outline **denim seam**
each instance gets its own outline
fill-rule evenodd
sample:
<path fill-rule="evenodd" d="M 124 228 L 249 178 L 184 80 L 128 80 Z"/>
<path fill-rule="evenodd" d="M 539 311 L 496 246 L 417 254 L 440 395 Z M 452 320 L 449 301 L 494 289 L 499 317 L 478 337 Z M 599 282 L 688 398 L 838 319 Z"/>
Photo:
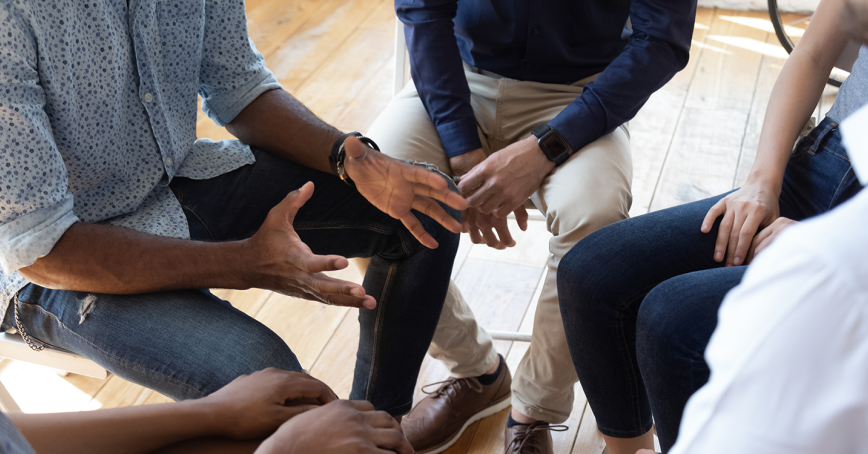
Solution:
<path fill-rule="evenodd" d="M 92 348 L 110 357 L 119 364 L 134 368 L 147 373 L 151 373 L 170 382 L 178 384 L 190 390 L 194 390 L 202 396 L 207 395 L 203 391 L 195 388 L 186 383 L 172 377 L 145 367 L 141 364 L 129 361 L 103 349 L 70 329 L 52 313 L 47 311 L 40 306 L 34 304 L 20 303 L 21 305 L 36 309 L 55 321 L 57 324 L 67 332 Z"/>
<path fill-rule="evenodd" d="M 832 209 L 833 207 L 837 205 L 836 201 L 838 201 L 839 197 L 844 189 L 846 189 L 845 182 L 850 174 L 853 170 L 852 165 L 841 179 L 837 188 L 832 198 L 831 198 L 829 206 L 827 207 L 827 211 Z"/>
<path fill-rule="evenodd" d="M 824 150 L 829 152 L 847 161 L 847 162 L 851 162 L 850 161 L 849 157 L 841 154 L 835 150 L 828 147 L 824 145 L 823 148 Z"/>
<path fill-rule="evenodd" d="M 208 224 L 203 217 L 198 214 L 193 208 L 188 206 L 184 204 L 183 199 L 183 190 L 177 189 L 176 197 L 183 210 L 189 211 L 193 216 L 201 222 L 210 236 L 213 241 L 215 237 L 213 230 Z"/>
<path fill-rule="evenodd" d="M 639 387 L 636 373 L 633 369 L 632 359 L 629 354 L 629 348 L 623 326 L 623 318 L 620 314 L 618 317 L 617 332 L 619 339 L 619 352 L 626 361 L 625 367 L 630 384 L 630 390 L 633 409 L 633 419 L 634 429 L 629 431 L 611 430 L 611 432 L 626 433 L 635 433 L 638 427 L 641 431 L 644 426 L 640 420 L 641 416 L 640 405 L 638 401 L 638 391 Z M 623 313 L 624 309 L 637 301 L 653 289 L 657 284 L 648 286 L 646 290 L 638 292 L 625 300 L 624 304 L 617 307 L 618 313 Z"/>
<path fill-rule="evenodd" d="M 383 291 L 380 296 L 377 317 L 374 328 L 374 335 L 373 350 L 371 356 L 371 369 L 369 373 L 368 381 L 365 393 L 366 400 L 372 401 L 372 384 L 377 375 L 378 371 L 376 368 L 377 361 L 376 361 L 380 348 L 380 344 L 381 340 L 380 331 L 385 314 L 384 305 L 387 304 L 392 282 L 396 271 L 397 263 L 392 263 L 389 267 L 389 271 L 385 281 Z"/>
<path fill-rule="evenodd" d="M 650 431 L 653 426 L 653 422 L 652 424 L 645 426 L 646 425 L 641 426 L 639 431 L 635 430 L 614 430 L 603 427 L 598 424 L 597 426 L 599 431 L 605 435 L 609 436 L 613 436 L 617 438 L 631 438 L 640 436 Z M 625 435 L 628 437 L 620 437 L 617 435 Z"/>
<path fill-rule="evenodd" d="M 390 414 L 396 413 L 400 413 L 405 414 L 409 411 L 412 405 L 412 400 L 411 402 L 399 405 L 399 406 L 392 407 L 381 410 Z"/>
<path fill-rule="evenodd" d="M 629 347 L 624 346 L 628 344 L 626 338 L 625 331 L 623 327 L 623 320 L 619 315 L 616 329 L 618 340 L 618 349 L 622 360 L 626 359 L 628 361 L 622 361 L 627 377 L 630 383 L 630 392 L 632 412 L 632 417 L 634 429 L 640 425 L 640 415 L 638 397 L 638 383 L 632 366 L 632 362 L 629 353 Z M 632 433 L 633 429 L 629 431 L 622 431 Z"/>

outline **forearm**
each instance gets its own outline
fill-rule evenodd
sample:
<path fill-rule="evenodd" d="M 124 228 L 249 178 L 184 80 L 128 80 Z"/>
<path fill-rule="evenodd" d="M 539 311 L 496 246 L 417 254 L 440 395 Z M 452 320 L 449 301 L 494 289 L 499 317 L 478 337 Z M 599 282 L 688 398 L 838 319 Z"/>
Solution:
<path fill-rule="evenodd" d="M 795 142 L 815 108 L 826 82 L 828 71 L 824 72 L 809 55 L 803 52 L 794 51 L 782 70 L 772 91 L 763 124 L 755 160 L 746 182 L 761 184 L 780 192 L 785 169 Z"/>
<path fill-rule="evenodd" d="M 833 1 L 824 1 L 819 5 L 805 34 L 785 64 L 773 88 L 765 116 L 755 161 L 749 174 L 747 182 L 768 185 L 779 192 L 782 184 L 784 171 L 794 143 L 817 104 L 832 68 L 849 40 L 841 32 L 839 5 Z"/>
<path fill-rule="evenodd" d="M 202 401 L 186 401 L 178 403 L 151 405 L 72 413 L 29 414 L 17 413 L 7 415 L 39 454 L 65 453 L 102 453 L 125 454 L 147 453 L 174 443 L 197 438 L 221 435 L 218 420 Z"/>
<path fill-rule="evenodd" d="M 249 105 L 226 126 L 227 130 L 243 142 L 255 147 L 265 149 L 286 159 L 323 172 L 331 172 L 328 157 L 334 143 L 343 133 L 324 122 L 291 95 L 281 89 L 275 89 L 264 93 Z"/>
<path fill-rule="evenodd" d="M 119 227 L 82 223 L 72 225 L 55 245 L 49 254 L 40 258 L 32 265 L 18 271 L 31 282 L 46 288 L 116 294 L 131 294 L 191 288 L 249 288 L 245 281 L 244 271 L 250 268 L 245 242 L 210 243 L 161 237 Z"/>

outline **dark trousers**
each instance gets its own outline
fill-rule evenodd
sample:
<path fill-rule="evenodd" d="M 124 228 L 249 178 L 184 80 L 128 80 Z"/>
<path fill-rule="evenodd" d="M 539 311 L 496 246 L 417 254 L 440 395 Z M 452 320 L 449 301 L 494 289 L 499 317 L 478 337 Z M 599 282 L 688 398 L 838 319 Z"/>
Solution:
<path fill-rule="evenodd" d="M 373 257 L 363 284 L 368 294 L 377 298 L 377 308 L 359 310 L 361 332 L 351 398 L 371 401 L 377 408 L 399 416 L 410 410 L 417 374 L 434 333 L 444 301 L 459 238 L 426 216 L 415 214 L 440 245 L 434 251 L 423 246 L 399 222 L 374 207 L 356 191 L 333 176 L 286 161 L 260 150 L 254 150 L 257 162 L 209 180 L 174 179 L 170 185 L 185 211 L 193 240 L 230 241 L 251 237 L 259 228 L 270 210 L 288 194 L 310 180 L 316 185 L 312 198 L 299 210 L 293 225 L 302 240 L 317 254 L 336 254 L 348 257 Z M 301 372 L 302 366 L 285 342 L 266 326 L 202 289 L 134 295 L 111 295 L 51 290 L 30 284 L 19 292 L 19 308 L 27 333 L 38 339 L 91 358 L 116 375 L 158 391 L 175 399 L 197 398 L 212 393 L 240 375 L 271 367 Z M 95 303 L 84 318 L 79 312 L 85 300 Z M 13 311 L 10 307 L 3 325 L 14 326 Z M 456 219 L 461 214 L 445 206 Z"/>
<path fill-rule="evenodd" d="M 702 234 L 699 227 L 708 211 L 723 195 L 707 199 L 621 221 L 595 232 L 577 244 L 561 261 L 558 273 L 558 289 L 561 309 L 573 362 L 601 432 L 609 436 L 624 438 L 636 437 L 650 430 L 653 416 L 664 453 L 675 443 L 683 410 L 688 398 L 708 381 L 709 369 L 702 356 L 717 322 L 717 311 L 726 293 L 741 281 L 745 266 L 727 267 L 712 260 L 720 217 L 709 234 Z M 796 146 L 786 169 L 780 200 L 781 216 L 800 220 L 826 212 L 856 194 L 861 188 L 851 167 L 835 124 L 826 119 Z"/>

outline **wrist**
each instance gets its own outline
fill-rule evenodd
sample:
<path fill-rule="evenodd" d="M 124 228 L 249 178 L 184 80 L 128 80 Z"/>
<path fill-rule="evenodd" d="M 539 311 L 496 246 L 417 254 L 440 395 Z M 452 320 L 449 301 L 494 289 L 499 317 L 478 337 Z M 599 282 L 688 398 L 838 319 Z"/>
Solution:
<path fill-rule="evenodd" d="M 546 174 L 546 175 L 554 169 L 557 165 L 555 162 L 550 160 L 541 148 L 536 137 L 532 135 L 522 140 L 524 147 L 533 151 L 534 160 L 538 168 Z"/>
<path fill-rule="evenodd" d="M 470 171 L 475 166 L 484 161 L 486 157 L 483 149 L 479 148 L 459 155 L 453 156 L 449 158 L 450 167 L 452 168 L 453 174 L 458 176 L 463 175 Z"/>
<path fill-rule="evenodd" d="M 172 405 L 179 410 L 179 420 L 188 422 L 192 424 L 190 428 L 190 435 L 197 438 L 201 437 L 224 436 L 229 432 L 228 419 L 224 416 L 228 413 L 217 404 L 210 401 L 209 397 L 207 396 L 202 398 L 178 402 Z"/>
<path fill-rule="evenodd" d="M 779 197 L 782 189 L 783 175 L 778 176 L 776 175 L 771 175 L 767 173 L 759 173 L 751 172 L 745 181 L 743 187 L 752 187 L 757 188 L 762 191 L 768 192 L 774 196 Z"/>
<path fill-rule="evenodd" d="M 225 271 L 224 279 L 226 283 L 222 288 L 228 288 L 240 290 L 245 290 L 255 287 L 259 288 L 256 269 L 258 271 L 261 260 L 255 248 L 251 237 L 243 240 L 221 243 L 222 252 L 220 257 L 221 263 L 230 264 Z"/>

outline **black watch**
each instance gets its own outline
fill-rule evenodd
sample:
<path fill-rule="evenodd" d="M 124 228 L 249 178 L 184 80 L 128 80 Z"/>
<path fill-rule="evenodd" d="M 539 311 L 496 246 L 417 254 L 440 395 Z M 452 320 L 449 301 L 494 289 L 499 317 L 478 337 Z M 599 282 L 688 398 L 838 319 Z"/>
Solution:
<path fill-rule="evenodd" d="M 345 140 L 350 137 L 357 137 L 363 144 L 372 149 L 379 151 L 378 147 L 374 141 L 358 132 L 352 132 L 343 135 L 334 143 L 329 157 L 329 161 L 332 172 L 348 185 L 355 188 L 355 184 L 346 173 L 344 163 L 346 156 L 344 145 Z M 364 159 L 364 155 L 363 157 L 358 160 Z"/>
<path fill-rule="evenodd" d="M 572 153 L 572 148 L 568 142 L 554 129 L 544 123 L 531 132 L 538 140 L 538 145 L 549 161 L 554 162 L 557 167 L 568 159 Z"/>

